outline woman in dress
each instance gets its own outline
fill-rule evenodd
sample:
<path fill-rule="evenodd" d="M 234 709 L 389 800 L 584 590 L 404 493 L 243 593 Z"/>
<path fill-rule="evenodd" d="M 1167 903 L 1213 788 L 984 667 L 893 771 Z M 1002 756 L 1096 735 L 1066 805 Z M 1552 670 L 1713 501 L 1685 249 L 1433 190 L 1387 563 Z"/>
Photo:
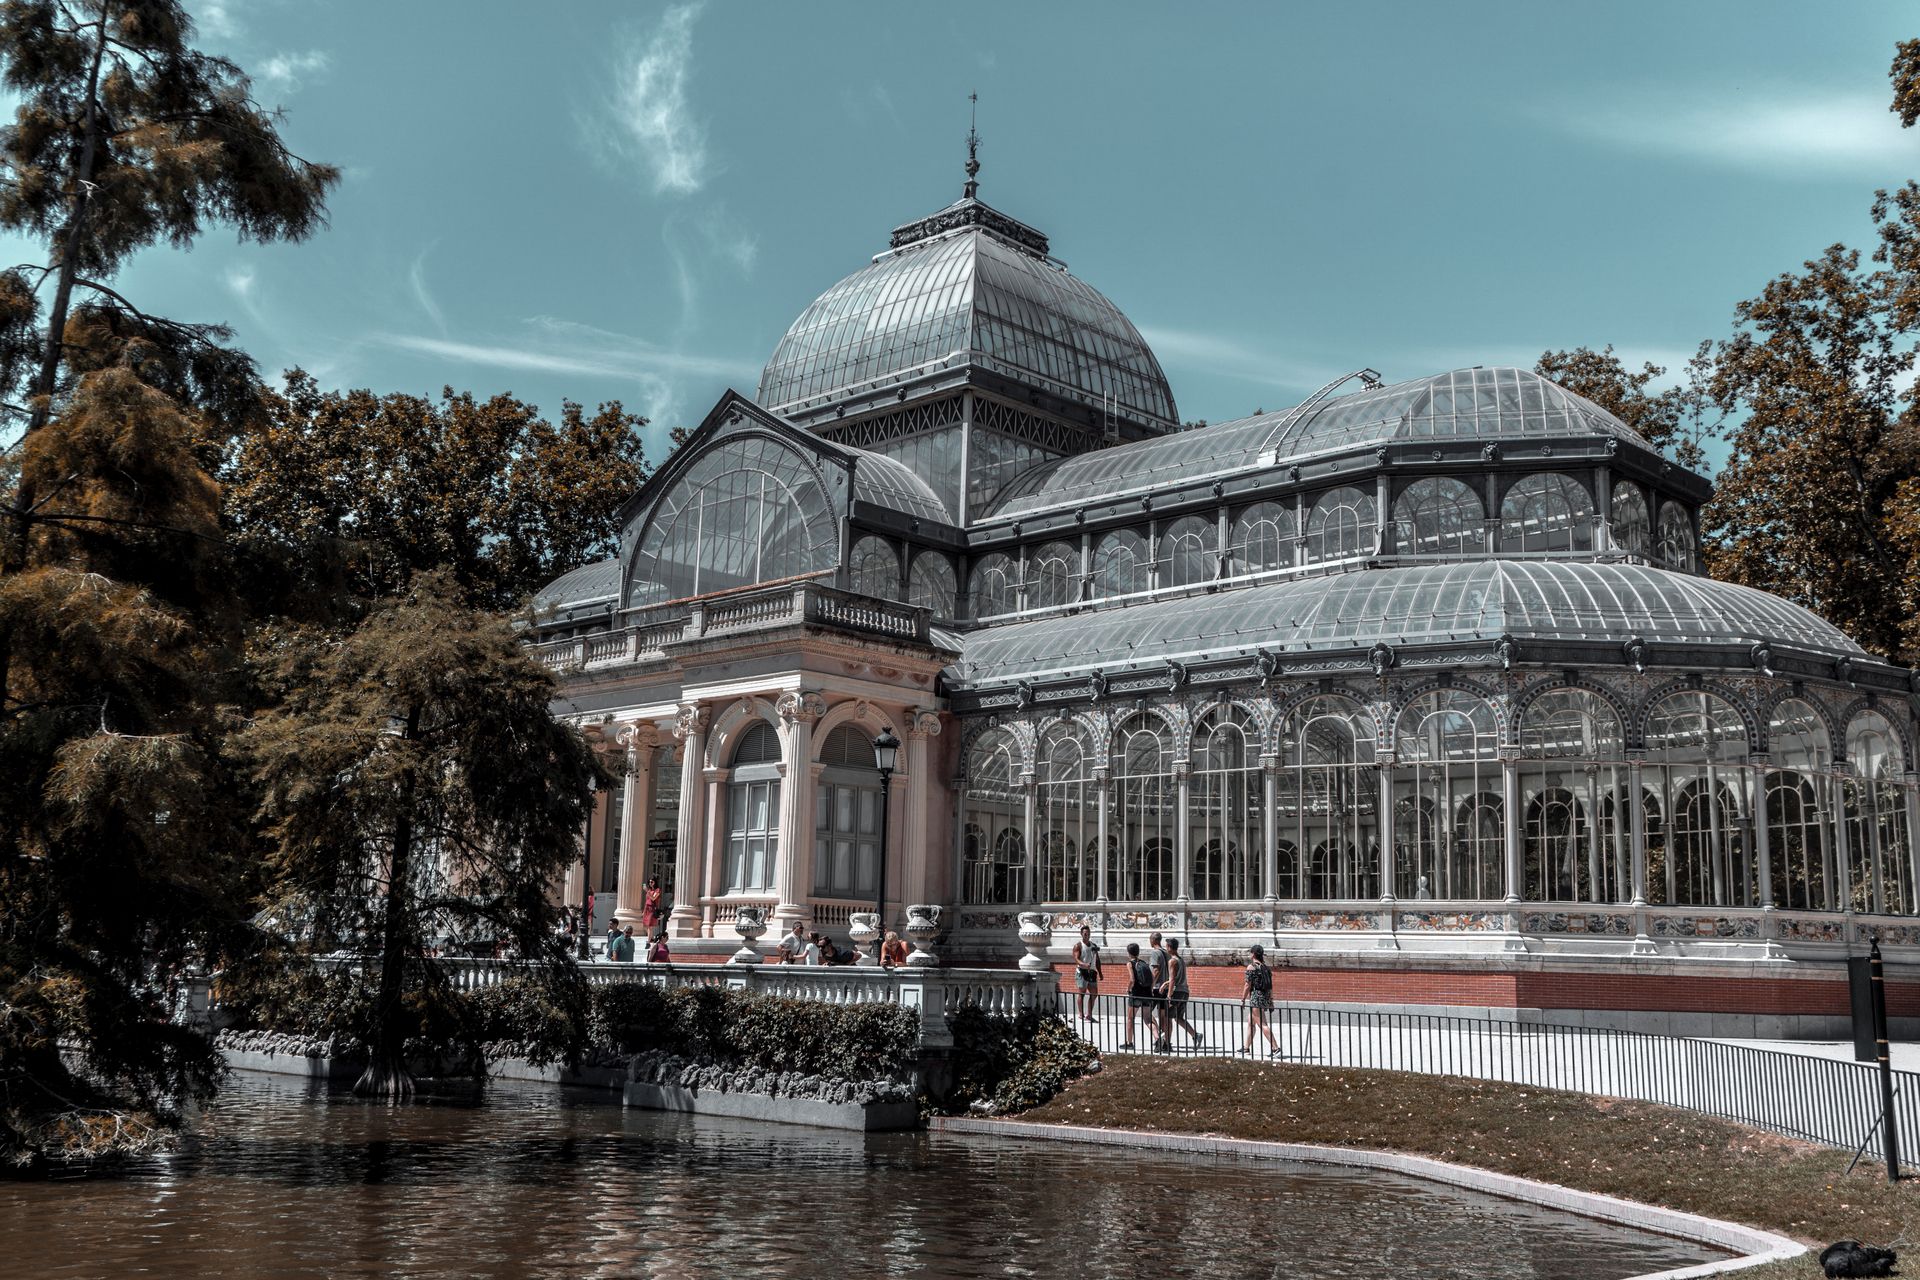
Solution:
<path fill-rule="evenodd" d="M 1265 963 L 1263 946 L 1257 943 L 1250 946 L 1250 960 L 1246 967 L 1242 1003 L 1246 1011 L 1246 1027 L 1245 1042 L 1239 1053 L 1250 1056 L 1256 1028 L 1265 1038 L 1270 1056 L 1277 1056 L 1277 1045 L 1270 1025 L 1269 1016 L 1272 1006 L 1272 969 Z"/>
<path fill-rule="evenodd" d="M 643 933 L 650 938 L 660 922 L 663 894 L 657 876 L 651 876 L 647 881 L 641 908 L 641 921 Z"/>

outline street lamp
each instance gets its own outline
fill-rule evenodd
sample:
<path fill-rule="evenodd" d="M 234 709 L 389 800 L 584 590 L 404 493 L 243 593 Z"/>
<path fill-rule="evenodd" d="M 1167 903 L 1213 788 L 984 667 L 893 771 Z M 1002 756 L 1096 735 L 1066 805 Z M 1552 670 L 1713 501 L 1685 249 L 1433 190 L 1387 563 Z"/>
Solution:
<path fill-rule="evenodd" d="M 876 923 L 880 936 L 875 945 L 883 948 L 886 931 L 886 895 L 888 858 L 887 841 L 889 824 L 890 778 L 896 764 L 900 741 L 884 726 L 873 742 L 875 763 L 880 776 L 881 801 L 878 887 L 877 885 Z"/>

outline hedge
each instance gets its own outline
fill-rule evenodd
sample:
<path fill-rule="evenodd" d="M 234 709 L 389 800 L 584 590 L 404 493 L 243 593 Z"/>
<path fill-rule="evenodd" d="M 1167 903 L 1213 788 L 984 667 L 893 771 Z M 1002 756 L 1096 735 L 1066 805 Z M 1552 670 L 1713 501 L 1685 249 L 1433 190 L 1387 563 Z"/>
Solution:
<path fill-rule="evenodd" d="M 919 1039 L 919 1013 L 892 1003 L 841 1005 L 773 997 L 714 986 L 664 987 L 644 982 L 620 982 L 595 988 L 590 1040 L 627 1053 L 661 1051 L 703 1061 L 853 1080 L 886 1078 L 902 1074 L 914 1061 Z"/>
<path fill-rule="evenodd" d="M 985 1103 L 998 1114 L 1025 1111 L 1048 1100 L 1097 1061 L 1097 1051 L 1053 1013 L 1030 1008 L 1012 1017 L 990 1014 L 969 1002 L 952 1012 L 948 1019 L 954 1038 L 953 1087 L 942 1107 L 951 1112 L 965 1111 L 975 1103 Z"/>

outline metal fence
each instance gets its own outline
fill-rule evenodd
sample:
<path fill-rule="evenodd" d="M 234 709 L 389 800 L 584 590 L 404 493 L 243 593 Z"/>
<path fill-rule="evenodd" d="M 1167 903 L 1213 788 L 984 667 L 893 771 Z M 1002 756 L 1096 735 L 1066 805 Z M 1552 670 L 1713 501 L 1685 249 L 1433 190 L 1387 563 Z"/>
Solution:
<path fill-rule="evenodd" d="M 1452 1076 L 1636 1100 L 1682 1108 L 1850 1151 L 1866 1143 L 1874 1160 L 1881 1103 L 1876 1065 L 1696 1039 L 1552 1024 L 1456 1016 L 1276 1005 L 1269 1018 L 1276 1045 L 1271 1061 Z M 1188 1028 L 1173 1024 L 1169 1052 L 1177 1056 L 1239 1057 L 1247 1036 L 1245 1008 L 1235 1000 L 1190 1000 L 1184 1013 Z M 1140 1015 L 1130 1037 L 1126 996 L 1099 996 L 1091 1023 L 1079 1017 L 1073 992 L 1060 992 L 1059 1016 L 1103 1053 L 1154 1053 L 1155 1034 Z M 1920 1164 L 1920 1073 L 1894 1072 L 1897 1133 L 1903 1162 Z M 1255 1031 L 1250 1057 L 1270 1060 L 1266 1040 Z"/>

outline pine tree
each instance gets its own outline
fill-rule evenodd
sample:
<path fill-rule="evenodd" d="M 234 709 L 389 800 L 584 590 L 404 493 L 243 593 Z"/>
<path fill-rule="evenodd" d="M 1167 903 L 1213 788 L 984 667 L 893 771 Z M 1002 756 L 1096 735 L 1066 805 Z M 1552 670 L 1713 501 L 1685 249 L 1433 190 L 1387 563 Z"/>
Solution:
<path fill-rule="evenodd" d="M 395 1099 L 412 1094 L 408 1043 L 430 1055 L 473 1050 L 459 1027 L 421 1013 L 451 1009 L 446 979 L 431 945 L 438 938 L 500 941 L 536 964 L 529 975 L 565 988 L 582 982 L 555 930 L 549 886 L 578 859 L 578 839 L 603 773 L 581 735 L 552 717 L 553 683 L 504 620 L 469 608 L 447 573 L 420 576 L 406 597 L 379 605 L 345 641 L 289 650 L 286 702 L 245 734 L 246 751 L 263 798 L 260 818 L 271 838 L 270 864 L 280 912 L 315 921 L 315 930 L 378 960 L 368 1066 L 355 1091 Z"/>

